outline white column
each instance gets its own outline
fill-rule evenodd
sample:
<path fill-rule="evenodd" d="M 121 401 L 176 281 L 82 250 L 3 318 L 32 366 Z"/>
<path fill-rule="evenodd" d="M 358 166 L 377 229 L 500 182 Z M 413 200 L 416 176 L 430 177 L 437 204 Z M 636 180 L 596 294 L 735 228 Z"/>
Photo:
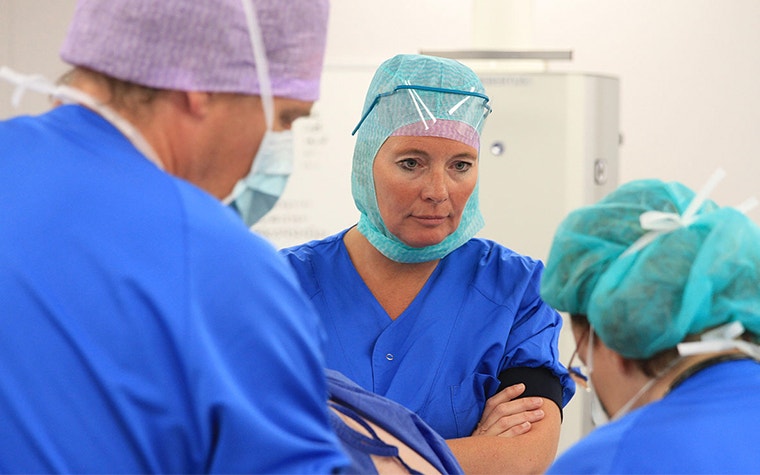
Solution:
<path fill-rule="evenodd" d="M 492 50 L 524 50 L 533 48 L 534 23 L 533 18 L 533 0 L 473 0 L 473 44 L 475 49 Z"/>

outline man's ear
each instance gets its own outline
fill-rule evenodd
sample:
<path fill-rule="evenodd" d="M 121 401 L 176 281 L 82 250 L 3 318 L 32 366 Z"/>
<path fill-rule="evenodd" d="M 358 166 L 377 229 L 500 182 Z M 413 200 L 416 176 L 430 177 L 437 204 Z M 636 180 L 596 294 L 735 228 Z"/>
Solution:
<path fill-rule="evenodd" d="M 622 374 L 628 374 L 637 369 L 638 368 L 633 360 L 629 360 L 607 346 L 599 339 L 594 339 L 595 346 L 594 350 L 596 359 L 596 354 L 600 354 L 600 357 L 604 357 L 610 360 L 621 375 Z"/>
<path fill-rule="evenodd" d="M 194 91 L 177 91 L 182 96 L 181 100 L 186 111 L 191 115 L 198 118 L 202 118 L 207 115 L 210 107 L 211 99 L 211 93 Z"/>
<path fill-rule="evenodd" d="M 634 360 L 626 358 L 617 353 L 613 351 L 616 361 L 615 363 L 621 373 L 632 376 L 642 372 L 637 362 Z"/>

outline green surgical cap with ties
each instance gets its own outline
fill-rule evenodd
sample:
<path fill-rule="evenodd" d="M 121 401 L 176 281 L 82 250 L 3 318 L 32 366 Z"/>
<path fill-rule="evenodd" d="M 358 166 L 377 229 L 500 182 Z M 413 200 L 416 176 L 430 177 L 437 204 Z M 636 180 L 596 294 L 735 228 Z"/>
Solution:
<path fill-rule="evenodd" d="M 663 350 L 675 347 L 688 335 L 699 334 L 710 328 L 737 322 L 756 336 L 760 334 L 760 228 L 738 209 L 720 206 L 678 183 L 667 183 L 657 180 L 639 180 L 625 184 L 594 205 L 583 207 L 569 214 L 557 229 L 541 283 L 541 297 L 558 310 L 587 316 L 592 327 L 606 345 L 626 358 L 647 359 Z"/>
<path fill-rule="evenodd" d="M 376 154 L 389 136 L 432 136 L 456 140 L 478 149 L 483 124 L 491 109 L 481 81 L 470 68 L 452 59 L 422 55 L 396 55 L 380 65 L 369 86 L 359 123 L 354 130 L 356 137 L 352 170 L 352 193 L 360 215 L 358 229 L 372 245 L 388 258 L 398 262 L 424 262 L 442 258 L 474 236 L 485 225 L 479 209 L 477 184 L 467 203 L 457 230 L 438 244 L 420 248 L 409 247 L 388 231 L 381 217 L 376 197 L 372 167 Z"/>

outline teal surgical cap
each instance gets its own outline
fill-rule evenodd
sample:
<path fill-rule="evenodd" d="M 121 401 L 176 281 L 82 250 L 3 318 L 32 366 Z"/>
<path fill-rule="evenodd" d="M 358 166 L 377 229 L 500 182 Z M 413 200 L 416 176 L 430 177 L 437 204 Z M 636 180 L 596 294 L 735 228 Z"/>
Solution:
<path fill-rule="evenodd" d="M 454 60 L 423 55 L 398 55 L 381 64 L 372 79 L 362 111 L 362 117 L 354 132 L 356 136 L 352 173 L 352 193 L 360 215 L 358 230 L 385 256 L 397 262 L 425 262 L 441 258 L 468 241 L 483 227 L 484 221 L 479 210 L 477 184 L 467 203 L 458 229 L 438 244 L 420 248 L 409 247 L 388 231 L 381 217 L 376 198 L 372 168 L 376 154 L 388 137 L 393 135 L 414 136 L 434 136 L 456 140 L 479 149 L 479 138 L 483 123 L 491 110 L 482 83 L 470 68 Z"/>
<path fill-rule="evenodd" d="M 688 336 L 724 324 L 739 322 L 754 335 L 760 335 L 760 228 L 737 209 L 719 206 L 707 199 L 691 213 L 695 193 L 683 185 L 655 180 L 640 180 L 623 185 L 596 204 L 581 208 L 569 214 L 556 231 L 541 285 L 541 298 L 558 310 L 587 316 L 592 327 L 606 345 L 625 357 L 644 359 L 677 345 Z"/>

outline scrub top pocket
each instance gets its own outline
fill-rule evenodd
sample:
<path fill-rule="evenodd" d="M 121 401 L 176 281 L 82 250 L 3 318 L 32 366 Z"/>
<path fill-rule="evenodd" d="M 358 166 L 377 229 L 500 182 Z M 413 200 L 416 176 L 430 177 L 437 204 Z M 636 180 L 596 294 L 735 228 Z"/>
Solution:
<path fill-rule="evenodd" d="M 456 432 L 456 437 L 463 437 L 470 436 L 480 420 L 487 398 L 486 394 L 489 388 L 498 388 L 499 382 L 497 378 L 488 374 L 474 373 L 465 378 L 459 385 L 450 386 L 451 401 L 454 414 L 455 427 L 450 428 Z"/>

